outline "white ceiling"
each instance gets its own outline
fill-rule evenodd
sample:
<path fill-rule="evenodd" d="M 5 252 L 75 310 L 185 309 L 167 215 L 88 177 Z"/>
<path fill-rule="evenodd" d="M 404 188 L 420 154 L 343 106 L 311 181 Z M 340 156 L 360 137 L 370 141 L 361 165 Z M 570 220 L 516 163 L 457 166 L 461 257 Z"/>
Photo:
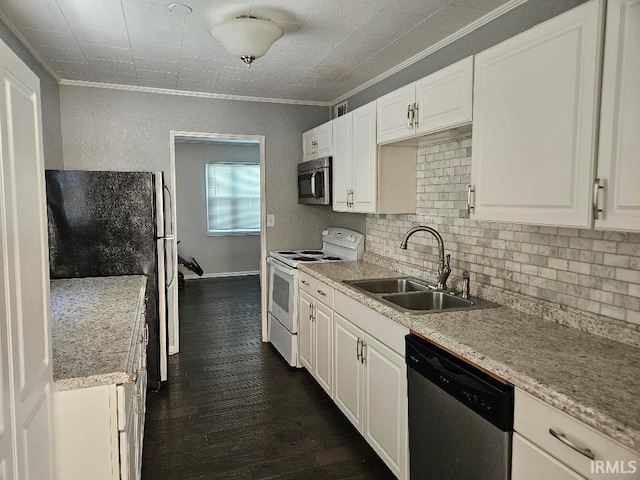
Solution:
<path fill-rule="evenodd" d="M 325 102 L 333 101 L 433 45 L 504 4 L 508 0 L 174 0 L 192 7 L 193 13 L 186 15 L 171 13 L 168 8 L 172 0 L 0 0 L 0 11 L 10 24 L 61 79 L 172 89 L 220 94 Z M 225 18 L 233 18 L 241 13 L 274 20 L 286 32 L 265 55 L 248 68 L 238 59 L 232 58 L 208 32 L 212 24 Z"/>

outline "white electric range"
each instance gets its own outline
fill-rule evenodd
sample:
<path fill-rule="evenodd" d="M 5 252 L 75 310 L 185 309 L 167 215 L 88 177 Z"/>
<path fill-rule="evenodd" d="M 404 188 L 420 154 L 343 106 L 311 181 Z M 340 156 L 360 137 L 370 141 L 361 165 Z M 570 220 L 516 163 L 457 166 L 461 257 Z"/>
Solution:
<path fill-rule="evenodd" d="M 273 251 L 269 253 L 270 277 L 268 317 L 268 335 L 271 342 L 291 366 L 301 367 L 298 357 L 298 272 L 297 267 L 304 263 L 323 263 L 361 260 L 364 254 L 365 238 L 363 234 L 349 229 L 332 227 L 322 231 L 322 238 L 323 246 L 321 250 L 306 249 Z"/>

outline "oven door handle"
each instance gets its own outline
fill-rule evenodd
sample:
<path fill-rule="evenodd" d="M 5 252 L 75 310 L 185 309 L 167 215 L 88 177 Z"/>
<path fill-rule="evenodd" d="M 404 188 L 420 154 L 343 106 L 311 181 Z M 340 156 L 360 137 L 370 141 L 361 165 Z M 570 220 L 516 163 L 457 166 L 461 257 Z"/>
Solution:
<path fill-rule="evenodd" d="M 314 198 L 318 198 L 316 191 L 316 176 L 318 172 L 313 172 L 311 176 L 311 193 Z"/>
<path fill-rule="evenodd" d="M 277 260 L 271 257 L 267 258 L 267 263 L 269 263 L 273 268 L 286 274 L 292 277 L 294 277 L 296 273 L 296 269 L 287 266 L 283 264 Z"/>

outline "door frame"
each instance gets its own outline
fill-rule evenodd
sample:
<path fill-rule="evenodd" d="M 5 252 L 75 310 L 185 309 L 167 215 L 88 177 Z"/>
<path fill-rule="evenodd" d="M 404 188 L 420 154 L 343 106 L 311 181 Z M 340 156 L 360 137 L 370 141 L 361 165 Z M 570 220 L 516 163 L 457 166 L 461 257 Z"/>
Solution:
<path fill-rule="evenodd" d="M 254 141 L 259 141 L 260 163 L 260 193 L 261 197 L 260 206 L 261 229 L 260 234 L 260 274 L 262 342 L 268 342 L 267 321 L 268 293 L 268 273 L 266 260 L 267 256 L 266 221 L 265 143 L 265 135 L 235 134 L 181 131 L 170 130 L 170 161 L 171 189 L 174 194 L 174 205 L 172 213 L 172 220 L 177 238 L 177 206 L 178 202 L 176 188 L 176 161 L 175 146 L 177 138 L 187 138 L 193 140 L 203 140 L 228 139 Z M 172 316 L 175 320 L 173 325 L 169 325 L 169 330 L 172 334 L 171 338 L 175 339 L 175 344 L 169 344 L 169 354 L 179 353 L 179 325 L 177 291 L 177 283 L 173 286 L 176 290 L 174 297 Z M 177 240 L 173 244 L 173 267 L 177 273 Z"/>

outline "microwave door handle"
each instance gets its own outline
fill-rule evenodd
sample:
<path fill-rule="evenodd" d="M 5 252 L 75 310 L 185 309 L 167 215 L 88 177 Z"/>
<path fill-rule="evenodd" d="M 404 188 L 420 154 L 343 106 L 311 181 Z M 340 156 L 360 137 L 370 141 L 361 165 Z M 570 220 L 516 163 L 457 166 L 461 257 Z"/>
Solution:
<path fill-rule="evenodd" d="M 316 183 L 315 179 L 316 179 L 317 172 L 313 172 L 311 176 L 311 191 L 312 195 L 314 198 L 318 198 L 316 192 Z"/>

